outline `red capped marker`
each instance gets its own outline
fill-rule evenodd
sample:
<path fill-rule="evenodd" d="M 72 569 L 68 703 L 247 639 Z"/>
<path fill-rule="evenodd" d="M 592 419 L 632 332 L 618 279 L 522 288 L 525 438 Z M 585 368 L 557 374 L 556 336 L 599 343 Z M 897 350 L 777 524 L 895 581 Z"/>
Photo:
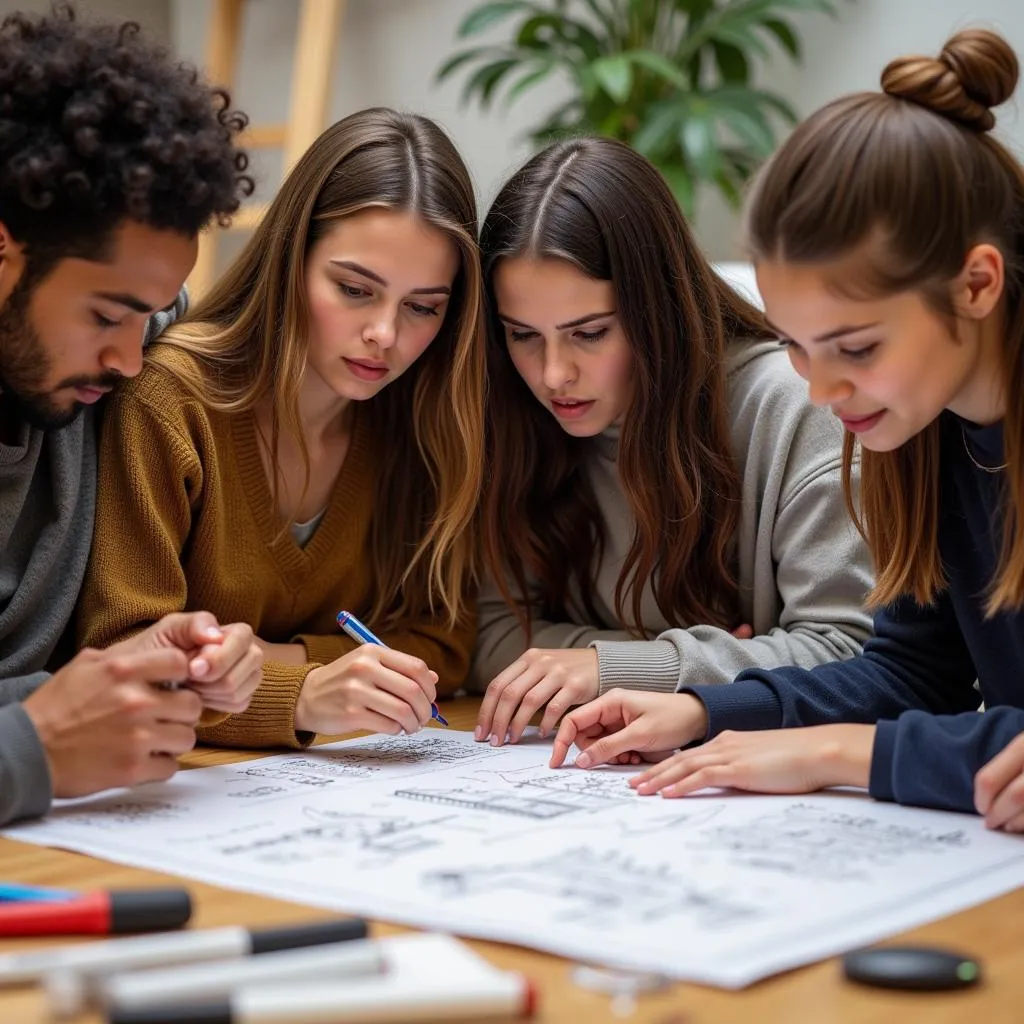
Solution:
<path fill-rule="evenodd" d="M 189 921 L 192 911 L 190 893 L 181 887 L 87 892 L 60 902 L 23 902 L 0 905 L 0 937 L 92 934 L 107 935 L 169 930 L 182 927 Z"/>

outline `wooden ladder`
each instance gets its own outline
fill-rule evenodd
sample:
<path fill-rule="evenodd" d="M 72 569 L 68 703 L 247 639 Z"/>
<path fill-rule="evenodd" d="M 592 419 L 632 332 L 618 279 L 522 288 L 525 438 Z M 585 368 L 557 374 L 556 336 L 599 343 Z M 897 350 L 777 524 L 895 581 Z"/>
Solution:
<path fill-rule="evenodd" d="M 347 0 L 299 0 L 300 6 L 292 69 L 288 121 L 284 124 L 250 124 L 241 140 L 246 149 L 282 149 L 282 176 L 283 178 L 326 126 L 331 81 L 340 28 Z M 236 83 L 243 16 L 247 0 L 214 0 L 208 37 L 205 70 L 208 80 L 233 92 Z M 218 243 L 223 231 L 249 231 L 258 224 L 266 209 L 266 204 L 248 203 L 240 209 L 226 230 L 213 225 L 201 234 L 197 261 L 188 282 L 193 301 L 211 286 L 216 277 Z"/>

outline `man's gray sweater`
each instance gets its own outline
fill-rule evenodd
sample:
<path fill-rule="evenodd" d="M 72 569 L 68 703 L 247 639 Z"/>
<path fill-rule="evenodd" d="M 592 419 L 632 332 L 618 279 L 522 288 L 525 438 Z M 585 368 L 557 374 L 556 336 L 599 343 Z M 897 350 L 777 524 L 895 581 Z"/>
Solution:
<path fill-rule="evenodd" d="M 48 679 L 47 667 L 73 613 L 86 568 L 93 535 L 96 482 L 95 418 L 90 407 L 70 424 L 58 430 L 42 431 L 23 424 L 14 444 L 0 444 L 0 825 L 47 812 L 53 795 L 47 756 L 33 725 L 20 703 Z M 147 342 L 183 313 L 188 302 L 184 290 L 169 310 L 153 315 L 147 329 Z"/>

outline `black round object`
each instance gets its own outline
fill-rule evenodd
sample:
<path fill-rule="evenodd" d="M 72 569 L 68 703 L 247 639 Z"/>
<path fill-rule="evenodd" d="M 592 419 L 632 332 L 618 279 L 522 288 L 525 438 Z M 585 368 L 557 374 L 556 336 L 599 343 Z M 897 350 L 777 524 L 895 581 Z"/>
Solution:
<path fill-rule="evenodd" d="M 977 961 L 953 951 L 927 947 L 888 946 L 856 950 L 843 956 L 843 972 L 848 979 L 867 985 L 904 990 L 931 991 L 965 988 L 978 983 L 981 978 L 981 969 Z"/>

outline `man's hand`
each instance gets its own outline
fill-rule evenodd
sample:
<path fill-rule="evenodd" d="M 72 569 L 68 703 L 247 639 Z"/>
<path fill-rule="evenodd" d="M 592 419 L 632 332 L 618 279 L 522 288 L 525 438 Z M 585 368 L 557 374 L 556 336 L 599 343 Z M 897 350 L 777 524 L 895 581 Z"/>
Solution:
<path fill-rule="evenodd" d="M 106 789 L 168 779 L 177 769 L 177 756 L 190 750 L 196 741 L 194 728 L 203 708 L 201 698 L 189 689 L 167 690 L 152 684 L 185 681 L 189 672 L 188 656 L 175 646 L 131 651 L 112 649 L 102 652 L 86 648 L 22 703 L 33 724 L 47 755 L 55 797 L 78 797 Z"/>
<path fill-rule="evenodd" d="M 109 648 L 107 652 L 118 653 L 176 649 L 187 654 L 188 667 L 184 684 L 199 694 L 205 707 L 222 712 L 237 713 L 245 710 L 261 680 L 263 653 L 255 639 L 251 627 L 243 623 L 220 626 L 214 616 L 207 612 L 169 614 L 142 632 Z"/>

